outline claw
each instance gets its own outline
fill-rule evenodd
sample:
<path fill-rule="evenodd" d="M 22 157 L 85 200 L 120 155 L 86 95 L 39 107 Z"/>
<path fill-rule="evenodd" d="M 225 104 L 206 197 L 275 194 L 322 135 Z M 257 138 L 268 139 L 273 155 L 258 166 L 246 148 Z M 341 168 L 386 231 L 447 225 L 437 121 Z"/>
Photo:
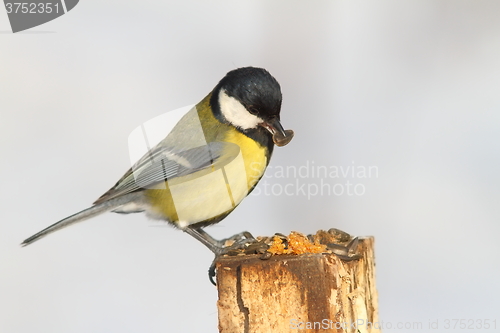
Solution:
<path fill-rule="evenodd" d="M 218 241 L 218 244 L 221 249 L 233 247 L 236 244 L 243 244 L 247 241 L 249 240 L 253 240 L 254 241 L 255 239 L 251 233 L 247 231 L 246 231 L 239 233 L 232 236 L 228 238 Z"/>
<path fill-rule="evenodd" d="M 216 263 L 217 259 L 225 255 L 234 256 L 240 254 L 262 254 L 264 255 L 269 246 L 264 241 L 260 241 L 254 238 L 252 234 L 246 231 L 237 234 L 225 239 L 220 240 L 216 240 L 200 229 L 186 229 L 185 231 L 203 242 L 215 255 L 214 259 L 208 270 L 209 281 L 214 285 L 216 285 L 214 278 L 216 275 Z"/>
<path fill-rule="evenodd" d="M 214 278 L 216 275 L 216 263 L 217 256 L 213 261 L 209 268 L 208 273 L 209 279 L 211 283 L 215 286 L 216 286 L 216 281 L 215 283 Z"/>

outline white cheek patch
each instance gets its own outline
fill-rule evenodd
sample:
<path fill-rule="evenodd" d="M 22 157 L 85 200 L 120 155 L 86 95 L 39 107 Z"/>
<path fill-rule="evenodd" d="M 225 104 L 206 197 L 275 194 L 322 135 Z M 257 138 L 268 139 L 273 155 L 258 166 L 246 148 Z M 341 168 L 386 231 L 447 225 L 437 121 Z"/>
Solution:
<path fill-rule="evenodd" d="M 239 101 L 232 97 L 228 96 L 225 90 L 221 89 L 219 96 L 219 103 L 222 115 L 232 124 L 237 127 L 244 129 L 256 128 L 258 124 L 263 122 L 262 119 L 248 112 L 247 110 Z"/>

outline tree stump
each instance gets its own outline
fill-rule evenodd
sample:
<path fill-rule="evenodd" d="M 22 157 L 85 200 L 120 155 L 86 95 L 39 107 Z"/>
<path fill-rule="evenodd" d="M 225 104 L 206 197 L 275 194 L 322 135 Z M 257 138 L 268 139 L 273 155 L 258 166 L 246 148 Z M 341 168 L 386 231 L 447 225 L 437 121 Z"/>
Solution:
<path fill-rule="evenodd" d="M 217 273 L 219 332 L 224 333 L 324 332 L 372 333 L 379 332 L 378 305 L 375 281 L 374 242 L 373 237 L 360 239 L 357 252 L 361 255 L 361 260 L 343 261 L 334 254 L 327 253 L 294 255 L 276 255 L 267 260 L 262 260 L 259 255 L 232 256 L 220 258 L 216 264 Z"/>

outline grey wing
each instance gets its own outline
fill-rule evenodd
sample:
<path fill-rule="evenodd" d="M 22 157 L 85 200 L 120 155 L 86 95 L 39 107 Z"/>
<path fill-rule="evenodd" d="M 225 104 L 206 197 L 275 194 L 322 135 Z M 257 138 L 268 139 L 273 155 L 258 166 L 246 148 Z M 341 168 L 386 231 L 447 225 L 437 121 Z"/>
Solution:
<path fill-rule="evenodd" d="M 116 197 L 143 189 L 151 188 L 165 181 L 188 175 L 207 168 L 217 169 L 232 161 L 239 154 L 240 150 L 238 145 L 227 142 L 212 142 L 205 145 L 182 151 L 177 151 L 169 147 L 156 146 L 144 156 L 130 169 L 126 173 L 111 189 L 93 203 L 98 204 Z"/>

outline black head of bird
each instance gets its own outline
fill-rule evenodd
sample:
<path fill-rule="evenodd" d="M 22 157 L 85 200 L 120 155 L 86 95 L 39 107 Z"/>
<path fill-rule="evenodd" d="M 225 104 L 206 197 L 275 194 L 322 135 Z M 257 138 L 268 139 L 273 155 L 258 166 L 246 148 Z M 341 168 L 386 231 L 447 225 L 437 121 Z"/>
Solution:
<path fill-rule="evenodd" d="M 214 89 L 214 93 L 211 98 L 211 103 L 214 109 L 214 114 L 222 121 L 229 122 L 244 133 L 255 136 L 271 135 L 274 143 L 279 146 L 284 146 L 290 142 L 294 134 L 292 130 L 284 130 L 280 122 L 280 113 L 282 101 L 282 96 L 280 86 L 276 79 L 269 72 L 261 68 L 247 67 L 234 70 L 228 73 L 219 83 Z M 264 128 L 270 134 L 265 134 Z"/>

